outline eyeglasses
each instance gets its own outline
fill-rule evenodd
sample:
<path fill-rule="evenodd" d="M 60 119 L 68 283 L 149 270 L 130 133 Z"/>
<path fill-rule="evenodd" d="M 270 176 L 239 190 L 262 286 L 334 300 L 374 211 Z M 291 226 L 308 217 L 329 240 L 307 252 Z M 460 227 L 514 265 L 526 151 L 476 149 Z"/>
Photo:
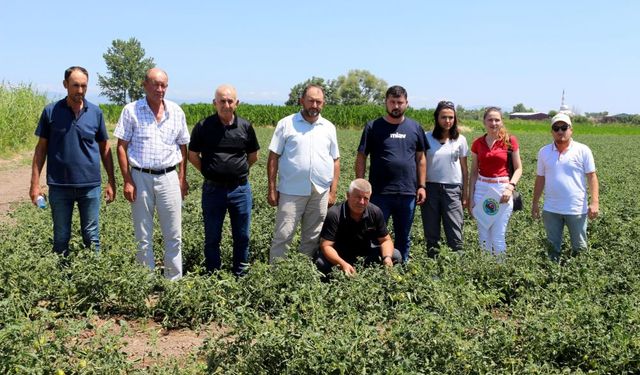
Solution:
<path fill-rule="evenodd" d="M 569 125 L 565 124 L 561 126 L 556 125 L 552 125 L 552 130 L 555 132 L 557 132 L 561 130 L 563 131 L 567 131 L 570 127 Z"/>
<path fill-rule="evenodd" d="M 449 101 L 443 101 L 445 100 L 441 101 L 438 104 L 439 107 L 446 107 L 448 108 L 455 109 L 455 106 L 453 102 Z"/>

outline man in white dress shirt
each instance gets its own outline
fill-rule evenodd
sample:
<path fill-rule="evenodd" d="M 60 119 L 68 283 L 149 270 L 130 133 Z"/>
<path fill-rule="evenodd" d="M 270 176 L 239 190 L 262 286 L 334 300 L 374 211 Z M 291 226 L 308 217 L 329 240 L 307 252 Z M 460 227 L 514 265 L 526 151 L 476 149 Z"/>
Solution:
<path fill-rule="evenodd" d="M 269 188 L 268 193 L 268 204 L 277 207 L 275 228 L 270 253 L 270 263 L 285 256 L 286 250 L 292 241 L 297 225 L 301 221 L 301 235 L 299 251 L 312 259 L 319 248 L 319 236 L 328 208 L 335 203 L 340 170 L 339 153 L 335 126 L 320 115 L 324 102 L 324 94 L 322 88 L 316 85 L 309 85 L 305 89 L 300 100 L 302 111 L 284 118 L 278 122 L 270 144 L 267 166 Z"/>

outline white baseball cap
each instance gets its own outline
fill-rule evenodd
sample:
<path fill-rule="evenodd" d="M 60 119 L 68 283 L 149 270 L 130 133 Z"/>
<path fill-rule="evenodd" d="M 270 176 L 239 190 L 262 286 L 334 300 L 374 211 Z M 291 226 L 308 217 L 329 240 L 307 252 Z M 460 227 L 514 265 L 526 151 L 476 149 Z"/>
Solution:
<path fill-rule="evenodd" d="M 558 113 L 553 117 L 551 121 L 551 125 L 553 125 L 558 122 L 563 122 L 570 126 L 572 126 L 571 118 L 566 114 L 564 113 Z"/>

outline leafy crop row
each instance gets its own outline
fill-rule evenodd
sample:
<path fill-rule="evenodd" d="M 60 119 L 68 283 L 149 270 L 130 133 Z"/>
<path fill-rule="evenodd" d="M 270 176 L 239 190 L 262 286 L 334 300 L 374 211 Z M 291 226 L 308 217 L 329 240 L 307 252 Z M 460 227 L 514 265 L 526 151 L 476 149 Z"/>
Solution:
<path fill-rule="evenodd" d="M 318 373 L 616 373 L 637 373 L 640 363 L 640 248 L 640 188 L 636 177 L 640 172 L 640 159 L 635 152 L 638 136 L 585 135 L 576 130 L 575 137 L 593 148 L 601 184 L 601 217 L 589 225 L 590 251 L 558 265 L 547 260 L 543 226 L 529 217 L 528 207 L 513 216 L 507 237 L 509 255 L 503 264 L 478 250 L 476 224 L 467 217 L 463 231 L 466 239 L 463 256 L 445 250 L 437 260 L 426 258 L 419 214 L 413 225 L 412 259 L 406 267 L 358 269 L 358 276 L 350 279 L 338 273 L 328 282 L 323 282 L 310 261 L 297 254 L 274 267 L 266 264 L 276 211 L 266 203 L 266 153 L 272 129 L 259 128 L 260 160 L 250 171 L 254 202 L 251 242 L 251 269 L 246 277 L 237 279 L 230 274 L 230 226 L 225 222 L 223 244 L 223 271 L 207 277 L 202 271 L 201 178 L 191 166 L 188 175 L 191 188 L 183 213 L 183 247 L 186 276 L 173 284 L 135 264 L 130 207 L 120 195 L 116 202 L 101 209 L 101 234 L 104 252 L 97 255 L 82 249 L 82 241 L 76 233 L 72 240 L 72 254 L 66 267 L 51 251 L 51 222 L 49 213 L 24 204 L 13 213 L 18 224 L 0 229 L 0 373 L 50 373 L 60 368 L 68 373 L 142 372 L 121 353 L 126 344 L 122 336 L 102 331 L 91 340 L 77 341 L 78 334 L 88 329 L 91 315 L 121 319 L 154 319 L 167 327 L 201 327 L 213 321 L 224 328 L 202 347 L 200 361 L 176 369 L 175 364 L 148 370 L 157 373 L 223 373 L 227 374 Z M 521 142 L 525 175 L 518 186 L 527 205 L 531 202 L 537 148 L 550 141 L 550 135 L 515 131 Z M 347 183 L 352 177 L 359 130 L 340 130 L 338 136 L 341 149 L 342 167 L 339 197 L 344 197 Z M 153 239 L 159 264 L 162 258 L 161 236 L 157 231 Z"/>
<path fill-rule="evenodd" d="M 361 128 L 368 121 L 384 114 L 384 107 L 375 105 L 364 105 L 350 106 L 334 105 L 323 108 L 323 115 L 340 128 Z M 242 103 L 238 108 L 238 115 L 247 119 L 257 126 L 275 126 L 279 120 L 299 110 L 300 106 L 288 106 L 268 105 L 246 104 Z M 201 104 L 181 104 L 182 109 L 185 113 L 188 125 L 191 127 L 204 118 L 212 114 L 214 109 L 212 104 Z M 101 108 L 105 114 L 106 121 L 110 123 L 117 123 L 123 106 L 111 104 L 101 104 Z M 433 123 L 433 111 L 424 109 L 409 109 L 408 114 L 425 124 Z"/>

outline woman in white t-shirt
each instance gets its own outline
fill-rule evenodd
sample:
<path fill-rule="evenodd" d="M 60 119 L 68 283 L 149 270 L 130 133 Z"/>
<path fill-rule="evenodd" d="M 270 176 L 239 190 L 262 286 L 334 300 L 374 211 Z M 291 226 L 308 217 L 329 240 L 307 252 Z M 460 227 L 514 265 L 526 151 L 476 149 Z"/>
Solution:
<path fill-rule="evenodd" d="M 430 147 L 426 152 L 427 164 L 427 201 L 422 205 L 421 212 L 425 240 L 429 257 L 434 257 L 438 252 L 442 222 L 448 246 L 455 251 L 462 250 L 463 244 L 462 230 L 463 226 L 463 209 L 467 205 L 468 195 L 468 170 L 467 163 L 468 145 L 465 137 L 459 133 L 457 117 L 454 104 L 449 101 L 440 101 L 434 113 L 435 124 L 433 131 L 425 133 Z"/>

